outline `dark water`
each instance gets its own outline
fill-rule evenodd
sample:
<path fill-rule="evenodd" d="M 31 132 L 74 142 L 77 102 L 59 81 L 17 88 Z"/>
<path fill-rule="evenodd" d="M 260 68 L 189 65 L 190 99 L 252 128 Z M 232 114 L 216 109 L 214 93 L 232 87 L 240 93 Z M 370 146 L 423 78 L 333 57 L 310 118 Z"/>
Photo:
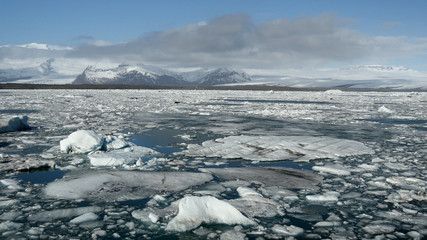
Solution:
<path fill-rule="evenodd" d="M 54 180 L 62 178 L 66 173 L 70 172 L 71 171 L 54 170 L 52 171 L 40 171 L 27 173 L 23 173 L 16 175 L 16 179 L 31 183 L 32 184 L 46 184 L 54 181 Z"/>
<path fill-rule="evenodd" d="M 39 112 L 37 110 L 23 109 L 0 109 L 0 114 L 26 114 Z"/>
<path fill-rule="evenodd" d="M 410 125 L 423 124 L 427 123 L 427 120 L 417 119 L 400 119 L 382 118 L 371 118 L 369 119 L 362 119 L 360 120 L 375 122 L 385 124 L 401 124 Z"/>

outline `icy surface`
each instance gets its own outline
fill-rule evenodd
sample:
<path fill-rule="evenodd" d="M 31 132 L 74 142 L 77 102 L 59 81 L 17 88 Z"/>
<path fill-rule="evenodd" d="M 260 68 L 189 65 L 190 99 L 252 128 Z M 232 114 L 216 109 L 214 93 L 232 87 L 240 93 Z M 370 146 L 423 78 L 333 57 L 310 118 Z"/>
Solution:
<path fill-rule="evenodd" d="M 50 238 L 55 239 L 156 239 L 160 238 L 181 239 L 280 239 L 284 238 L 305 239 L 425 239 L 427 235 L 427 195 L 426 191 L 427 127 L 427 94 L 423 92 L 361 92 L 337 91 L 317 92 L 243 91 L 165 90 L 0 90 L 0 119 L 10 120 L 16 116 L 28 116 L 30 125 L 37 126 L 28 130 L 0 133 L 0 234 L 2 239 Z M 188 197 L 213 197 L 232 206 L 257 225 L 206 223 L 185 232 L 165 231 L 166 226 L 179 213 L 179 200 Z M 100 148 L 92 153 L 65 154 L 61 152 L 59 143 L 72 133 L 84 129 L 91 131 L 105 140 Z M 113 154 L 120 164 L 113 166 L 92 166 L 90 157 L 97 155 L 110 158 Z M 216 155 L 186 155 L 187 151 L 194 147 L 210 151 L 203 142 L 219 148 Z M 126 151 L 135 147 L 147 147 L 158 153 L 125 158 Z M 289 156 L 275 161 L 247 160 L 246 156 L 253 154 L 256 159 L 279 155 L 280 150 L 270 147 L 277 145 Z M 350 154 L 340 146 L 355 145 Z M 316 145 L 316 140 L 326 140 L 323 149 Z M 281 145 L 284 139 L 293 139 L 291 145 Z M 223 142 L 235 139 L 230 144 L 216 143 L 215 138 Z M 237 158 L 225 158 L 224 153 L 240 156 Z M 362 144 L 369 154 L 356 149 Z M 242 143 L 256 143 L 260 146 L 247 146 Z M 311 159 L 305 159 L 300 153 L 308 154 Z"/>
<path fill-rule="evenodd" d="M 244 216 L 236 209 L 228 203 L 209 196 L 203 197 L 198 197 L 190 196 L 184 198 L 179 201 L 179 210 L 178 215 L 169 222 L 166 228 L 167 231 L 173 231 L 184 232 L 195 228 L 204 223 L 208 224 L 213 223 L 227 224 L 232 225 L 236 224 L 247 225 L 253 225 L 256 223 Z"/>
<path fill-rule="evenodd" d="M 188 156 L 195 156 L 218 157 L 229 159 L 241 158 L 246 160 L 267 161 L 289 160 L 300 161 L 307 161 L 322 158 L 336 158 L 346 156 L 364 154 L 373 154 L 372 150 L 361 143 L 356 141 L 326 137 L 298 136 L 232 136 L 224 138 L 206 141 L 200 145 L 190 144 L 184 153 Z"/>

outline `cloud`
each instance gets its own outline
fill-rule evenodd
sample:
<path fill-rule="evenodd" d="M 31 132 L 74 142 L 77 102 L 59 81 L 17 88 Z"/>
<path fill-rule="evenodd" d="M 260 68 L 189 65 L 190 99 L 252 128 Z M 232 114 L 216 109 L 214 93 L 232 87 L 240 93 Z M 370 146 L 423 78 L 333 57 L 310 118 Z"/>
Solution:
<path fill-rule="evenodd" d="M 133 61 L 178 67 L 219 66 L 237 66 L 242 68 L 255 67 L 267 68 L 288 67 L 300 67 L 310 65 L 320 65 L 335 62 L 350 62 L 366 58 L 387 58 L 413 54 L 426 49 L 425 43 L 411 43 L 406 37 L 370 37 L 341 24 L 346 21 L 331 15 L 321 15 L 298 19 L 279 19 L 258 24 L 254 23 L 248 14 L 235 14 L 216 18 L 209 22 L 189 25 L 185 27 L 150 33 L 140 38 L 121 44 L 98 46 L 84 45 L 69 53 L 70 57 L 96 58 L 114 58 L 121 61 Z"/>
<path fill-rule="evenodd" d="M 0 61 L 5 59 L 44 58 L 66 58 L 96 62 L 137 63 L 160 65 L 176 68 L 214 67 L 229 66 L 238 68 L 267 69 L 301 68 L 306 66 L 316 67 L 332 63 L 350 64 L 368 59 L 369 61 L 378 60 L 385 63 L 389 59 L 406 57 L 418 54 L 427 54 L 427 39 L 410 39 L 406 37 L 368 36 L 345 25 L 349 21 L 335 16 L 326 14 L 296 19 L 283 18 L 260 23 L 255 23 L 248 14 L 242 13 L 217 17 L 208 22 L 201 22 L 182 27 L 149 33 L 141 37 L 124 43 L 112 44 L 106 41 L 96 40 L 91 36 L 83 35 L 77 38 L 87 42 L 71 50 L 55 50 L 32 49 L 16 46 L 0 47 Z"/>

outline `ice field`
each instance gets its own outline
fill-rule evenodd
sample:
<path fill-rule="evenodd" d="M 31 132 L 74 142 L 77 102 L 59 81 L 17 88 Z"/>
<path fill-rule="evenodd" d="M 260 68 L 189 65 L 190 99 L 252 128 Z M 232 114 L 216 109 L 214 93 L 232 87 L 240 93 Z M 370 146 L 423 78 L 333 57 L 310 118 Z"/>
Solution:
<path fill-rule="evenodd" d="M 171 90 L 0 90 L 0 234 L 2 239 L 291 239 L 427 239 L 427 92 L 344 92 L 336 90 L 316 92 Z"/>

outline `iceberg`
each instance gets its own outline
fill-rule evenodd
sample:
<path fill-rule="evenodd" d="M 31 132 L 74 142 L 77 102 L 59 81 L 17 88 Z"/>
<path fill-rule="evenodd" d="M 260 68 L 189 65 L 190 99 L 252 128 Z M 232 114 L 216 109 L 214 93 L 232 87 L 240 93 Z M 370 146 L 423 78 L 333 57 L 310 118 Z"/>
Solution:
<path fill-rule="evenodd" d="M 209 172 L 222 179 L 230 181 L 235 180 L 251 182 L 254 181 L 261 183 L 268 186 L 278 186 L 290 189 L 296 189 L 313 188 L 322 181 L 323 177 L 306 170 L 299 170 L 282 167 L 247 167 L 245 168 L 206 168 L 202 170 L 208 172 Z"/>
<path fill-rule="evenodd" d="M 363 143 L 351 140 L 333 138 L 324 136 L 320 137 L 308 136 L 243 136 L 233 136 L 206 141 L 201 144 L 189 144 L 183 154 L 192 157 L 212 157 L 228 159 L 239 159 L 259 161 L 272 161 L 289 160 L 306 162 L 313 159 L 330 158 L 335 159 L 339 157 L 364 154 L 372 154 L 373 150 L 365 146 Z"/>
<path fill-rule="evenodd" d="M 17 131 L 21 131 L 30 129 L 30 127 L 27 122 L 28 122 L 28 116 L 24 116 L 20 117 L 14 117 L 10 119 L 1 119 L 0 122 L 0 133 L 13 132 Z"/>
<path fill-rule="evenodd" d="M 97 151 L 90 154 L 88 156 L 92 165 L 95 166 L 116 166 L 129 165 L 136 164 L 138 160 L 142 160 L 142 157 L 149 155 L 157 154 L 159 153 L 149 148 L 144 147 L 140 146 L 133 146 L 120 149 L 109 152 L 105 152 Z"/>
<path fill-rule="evenodd" d="M 93 171 L 84 174 L 68 175 L 63 178 L 50 183 L 43 189 L 45 196 L 62 199 L 76 199 L 87 198 L 106 201 L 121 201 L 146 198 L 162 192 L 175 192 L 184 190 L 192 186 L 200 185 L 213 179 L 212 175 L 207 173 L 187 172 L 154 172 L 110 171 Z"/>
<path fill-rule="evenodd" d="M 66 139 L 60 141 L 60 148 L 61 152 L 66 153 L 87 153 L 95 151 L 101 149 L 104 143 L 104 138 L 93 131 L 89 130 L 80 130 L 70 134 Z"/>
<path fill-rule="evenodd" d="M 198 227 L 203 223 L 209 224 L 212 223 L 225 224 L 232 225 L 236 224 L 245 225 L 255 225 L 255 222 L 247 218 L 240 212 L 230 204 L 226 202 L 210 196 L 199 197 L 189 196 L 179 200 L 179 213 L 167 224 L 166 231 L 185 232 Z"/>

